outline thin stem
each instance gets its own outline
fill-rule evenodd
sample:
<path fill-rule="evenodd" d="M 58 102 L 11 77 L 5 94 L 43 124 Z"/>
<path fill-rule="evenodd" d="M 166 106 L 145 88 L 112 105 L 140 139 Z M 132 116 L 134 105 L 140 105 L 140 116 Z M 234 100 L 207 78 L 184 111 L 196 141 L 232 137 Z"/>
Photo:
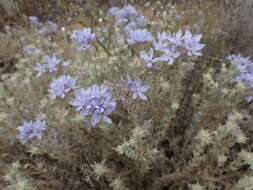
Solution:
<path fill-rule="evenodd" d="M 100 45 L 107 54 L 109 57 L 111 55 L 109 51 L 99 39 L 97 39 L 98 44 Z"/>

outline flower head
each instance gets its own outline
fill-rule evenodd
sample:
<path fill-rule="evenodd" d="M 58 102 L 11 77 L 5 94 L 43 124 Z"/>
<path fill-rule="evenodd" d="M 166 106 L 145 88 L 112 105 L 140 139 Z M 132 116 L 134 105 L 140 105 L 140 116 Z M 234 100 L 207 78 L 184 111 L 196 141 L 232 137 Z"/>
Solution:
<path fill-rule="evenodd" d="M 37 77 L 41 76 L 43 73 L 47 72 L 47 68 L 45 64 L 41 64 L 37 63 L 35 67 L 36 68 L 34 68 L 37 73 Z"/>
<path fill-rule="evenodd" d="M 226 58 L 231 61 L 240 72 L 240 73 L 236 78 L 236 82 L 244 83 L 247 86 L 253 89 L 253 63 L 250 59 L 250 57 L 243 57 L 243 56 L 239 54 L 237 55 L 231 55 Z"/>
<path fill-rule="evenodd" d="M 137 16 L 138 14 L 137 10 L 131 5 L 130 4 L 123 6 L 123 8 L 121 10 L 121 17 L 128 18 Z"/>
<path fill-rule="evenodd" d="M 61 59 L 56 57 L 56 55 L 51 56 L 45 55 L 43 59 L 44 64 L 45 64 L 48 71 L 51 72 L 57 71 L 57 66 L 60 64 L 61 60 Z"/>
<path fill-rule="evenodd" d="M 231 56 L 230 54 L 227 58 L 227 60 L 228 60 L 235 64 L 236 67 L 239 71 L 245 73 L 243 72 L 247 72 L 248 68 L 253 66 L 253 64 L 250 59 L 250 57 L 243 57 L 242 55 L 238 54 L 237 55 L 233 54 Z"/>
<path fill-rule="evenodd" d="M 76 83 L 76 79 L 75 79 L 68 75 L 62 75 L 57 79 L 53 80 L 50 85 L 49 92 L 50 92 L 53 99 L 57 98 L 57 97 L 61 98 L 65 98 L 66 94 L 67 93 L 72 90 L 76 89 L 77 88 Z"/>
<path fill-rule="evenodd" d="M 110 114 L 115 110 L 116 106 L 116 102 L 112 97 L 112 95 L 108 88 L 104 86 L 99 87 L 97 84 L 92 85 L 92 86 L 85 90 L 86 89 L 79 89 L 75 94 L 75 99 L 69 103 L 73 106 L 77 108 L 75 109 L 83 116 L 91 116 L 91 122 L 92 126 L 96 126 L 101 120 L 103 120 L 107 123 L 111 123 L 112 122 L 110 118 L 107 116 Z"/>
<path fill-rule="evenodd" d="M 27 141 L 37 139 L 41 139 L 42 135 L 42 134 L 46 129 L 46 122 L 44 121 L 37 120 L 35 121 L 28 121 L 30 122 L 24 121 L 22 125 L 18 127 L 19 135 L 18 133 L 18 138 L 22 143 L 26 143 Z"/>
<path fill-rule="evenodd" d="M 38 33 L 42 35 L 48 35 L 53 34 L 57 32 L 58 28 L 57 24 L 51 21 L 48 21 L 48 22 L 44 24 L 44 26 L 39 29 Z"/>
<path fill-rule="evenodd" d="M 142 62 L 143 61 L 144 63 L 146 68 L 150 69 L 153 68 L 154 64 L 158 62 L 163 61 L 161 58 L 162 57 L 159 57 L 155 58 L 154 55 L 154 51 L 152 48 L 148 51 L 150 52 L 141 51 L 139 54 L 139 56 Z"/>
<path fill-rule="evenodd" d="M 156 59 L 158 59 L 158 60 L 162 62 L 166 62 L 170 65 L 172 65 L 174 63 L 175 59 L 177 59 L 181 54 L 176 47 L 172 46 L 172 47 L 165 49 L 163 51 L 164 54 Z"/>
<path fill-rule="evenodd" d="M 90 28 L 84 28 L 81 30 L 74 30 L 72 36 L 73 39 L 75 43 L 78 47 L 78 49 L 83 50 L 85 50 L 91 47 L 91 42 L 96 39 L 96 35 L 93 33 L 92 32 Z"/>
<path fill-rule="evenodd" d="M 165 32 L 160 33 L 159 31 L 157 34 L 157 41 L 155 41 L 153 42 L 153 46 L 156 51 L 160 51 L 163 52 L 167 50 L 168 49 L 177 49 L 181 48 L 182 44 L 182 39 L 183 39 L 182 35 L 182 31 L 180 29 L 174 36 L 169 34 Z"/>
<path fill-rule="evenodd" d="M 42 51 L 38 48 L 27 46 L 26 45 L 23 49 L 23 51 L 25 54 L 32 55 L 39 55 L 41 52 Z"/>
<path fill-rule="evenodd" d="M 200 43 L 201 42 L 199 42 L 202 37 L 202 35 L 201 34 L 197 35 L 192 35 L 192 33 L 188 30 L 187 29 L 183 38 L 184 42 L 183 48 L 184 47 L 187 51 L 188 56 L 192 57 L 195 56 L 202 56 L 201 50 L 205 47 L 205 45 Z"/>
<path fill-rule="evenodd" d="M 128 75 L 128 88 L 129 90 L 132 94 L 134 99 L 135 99 L 139 98 L 143 100 L 147 100 L 147 98 L 145 94 L 144 93 L 149 89 L 149 85 L 144 85 L 142 81 L 140 80 L 134 80 L 136 81 L 132 80 Z"/>
<path fill-rule="evenodd" d="M 108 12 L 108 16 L 110 16 L 115 17 L 116 23 L 117 25 L 121 25 L 126 23 L 130 20 L 131 20 L 137 16 L 138 14 L 137 10 L 131 5 L 126 5 L 124 6 L 122 7 L 124 8 L 114 7 L 110 8 Z"/>
<path fill-rule="evenodd" d="M 148 53 L 144 51 L 141 51 L 139 54 L 140 59 L 144 62 L 146 67 L 148 68 L 152 68 L 153 67 L 154 59 L 154 49 L 153 51 L 152 47 Z"/>
<path fill-rule="evenodd" d="M 147 24 L 147 19 L 141 14 L 131 5 L 126 5 L 121 8 L 117 7 L 113 7 L 109 9 L 108 14 L 110 16 L 114 17 L 115 19 L 115 24 L 118 26 L 122 27 L 124 31 L 128 33 L 129 31 L 144 28 Z"/>
<path fill-rule="evenodd" d="M 174 36 L 167 33 L 166 32 L 160 33 L 157 34 L 157 41 L 154 41 L 153 44 L 155 50 L 163 53 L 164 54 L 157 58 L 157 59 L 162 62 L 166 62 L 169 64 L 173 64 L 175 59 L 179 57 L 181 54 L 180 50 L 182 45 L 182 33 L 180 29 Z"/>
<path fill-rule="evenodd" d="M 238 83 L 242 83 L 244 84 L 252 90 L 253 90 L 253 63 L 250 59 L 250 57 L 243 57 L 243 56 L 239 54 L 237 55 L 230 55 L 226 58 L 229 60 L 235 65 L 236 69 L 240 72 L 239 75 L 236 76 L 235 81 Z M 248 100 L 246 101 L 251 101 L 252 98 L 247 98 Z M 251 97 L 250 95 L 249 97 Z"/>
<path fill-rule="evenodd" d="M 57 71 L 57 67 L 60 63 L 62 61 L 61 59 L 56 57 L 56 55 L 51 56 L 47 55 L 46 54 L 43 58 L 43 64 L 39 64 L 37 63 L 35 67 L 35 69 L 38 73 L 37 72 L 37 76 L 41 76 L 42 73 L 48 72 L 52 72 Z"/>
<path fill-rule="evenodd" d="M 139 43 L 149 42 L 153 41 L 153 39 L 152 34 L 145 29 L 136 29 L 138 30 L 133 30 L 129 32 L 129 36 L 127 40 L 127 41 L 129 45 L 133 45 Z"/>
<path fill-rule="evenodd" d="M 37 28 L 41 26 L 41 22 L 40 24 L 39 19 L 37 16 L 31 16 L 28 18 L 31 26 Z"/>

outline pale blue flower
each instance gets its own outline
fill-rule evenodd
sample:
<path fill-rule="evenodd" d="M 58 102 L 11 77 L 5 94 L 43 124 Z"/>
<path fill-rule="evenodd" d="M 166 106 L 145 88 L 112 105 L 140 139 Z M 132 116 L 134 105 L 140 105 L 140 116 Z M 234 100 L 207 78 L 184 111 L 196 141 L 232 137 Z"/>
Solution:
<path fill-rule="evenodd" d="M 147 18 L 143 15 L 139 15 L 139 16 L 135 18 L 135 21 L 138 28 L 142 28 L 146 26 L 148 22 Z"/>
<path fill-rule="evenodd" d="M 145 85 L 141 80 L 132 80 L 128 75 L 128 88 L 129 90 L 132 94 L 134 99 L 140 98 L 139 99 L 147 101 L 147 97 L 144 93 L 150 88 L 149 85 Z"/>
<path fill-rule="evenodd" d="M 155 63 L 159 62 L 163 60 L 159 58 L 160 57 L 156 58 L 154 56 L 154 50 L 152 48 L 148 51 L 150 52 L 141 51 L 139 54 L 139 56 L 142 62 L 143 61 L 145 63 L 145 67 L 149 69 L 153 68 L 154 64 L 157 64 Z"/>
<path fill-rule="evenodd" d="M 43 73 L 47 72 L 47 68 L 45 64 L 41 64 L 37 63 L 35 67 L 36 68 L 34 68 L 37 73 L 37 77 L 41 76 Z"/>
<path fill-rule="evenodd" d="M 139 43 L 152 42 L 153 40 L 152 34 L 145 29 L 136 29 L 138 30 L 133 30 L 129 32 L 129 36 L 127 40 L 127 41 L 129 45 L 133 45 Z"/>
<path fill-rule="evenodd" d="M 18 127 L 19 134 L 18 134 L 17 138 L 23 143 L 25 143 L 29 141 L 30 140 L 41 139 L 42 135 L 42 134 L 46 129 L 46 123 L 45 121 L 37 120 L 35 121 L 28 121 L 30 122 L 24 121 L 22 125 Z"/>
<path fill-rule="evenodd" d="M 158 59 L 163 62 L 166 62 L 171 65 L 172 64 L 174 63 L 175 59 L 179 58 L 179 57 L 181 54 L 182 39 L 183 39 L 181 30 L 179 30 L 174 36 L 167 33 L 166 32 L 160 33 L 157 34 L 157 41 L 155 41 L 153 42 L 153 46 L 155 50 L 163 53 Z"/>
<path fill-rule="evenodd" d="M 121 17 L 127 18 L 132 17 L 138 16 L 138 11 L 135 9 L 136 8 L 129 4 L 124 6 L 123 5 L 122 14 L 121 12 Z"/>
<path fill-rule="evenodd" d="M 56 55 L 50 56 L 46 55 L 43 57 L 43 61 L 46 66 L 47 70 L 50 72 L 58 71 L 57 70 L 57 66 L 60 64 L 61 60 L 59 57 L 58 59 Z"/>
<path fill-rule="evenodd" d="M 253 67 L 253 64 L 250 59 L 250 57 L 243 57 L 242 55 L 238 54 L 237 55 L 235 54 L 231 55 L 230 55 L 226 58 L 230 61 L 235 64 L 236 68 L 241 72 L 247 72 L 248 69 L 247 68 L 252 65 Z"/>
<path fill-rule="evenodd" d="M 35 28 L 39 28 L 41 25 L 40 21 L 39 23 L 39 18 L 36 16 L 29 16 L 29 19 L 28 17 L 31 26 Z"/>
<path fill-rule="evenodd" d="M 110 8 L 107 15 L 115 18 L 115 24 L 120 27 L 123 28 L 123 31 L 128 33 L 129 32 L 132 30 L 140 29 L 145 27 L 147 24 L 147 19 L 141 14 L 131 5 L 126 5 L 121 8 L 117 7 L 114 7 Z"/>
<path fill-rule="evenodd" d="M 118 16 L 121 9 L 118 7 L 114 7 L 116 6 L 112 7 L 108 10 L 107 15 L 108 16 L 113 17 L 117 17 Z"/>
<path fill-rule="evenodd" d="M 170 35 L 169 34 L 168 39 L 172 46 L 177 47 L 175 48 L 181 47 L 183 43 L 182 40 L 183 42 L 183 38 L 182 31 L 180 30 L 174 35 Z"/>
<path fill-rule="evenodd" d="M 42 51 L 38 48 L 27 46 L 26 45 L 23 49 L 23 51 L 25 54 L 32 55 L 39 55 L 41 52 Z"/>
<path fill-rule="evenodd" d="M 174 64 L 175 59 L 179 58 L 179 57 L 181 54 L 176 47 L 172 46 L 171 47 L 163 50 L 163 52 L 164 54 L 156 59 L 160 60 L 158 61 L 165 62 L 170 65 Z"/>
<path fill-rule="evenodd" d="M 242 83 L 249 87 L 249 88 L 253 90 L 253 63 L 250 59 L 250 57 L 243 57 L 243 56 L 239 54 L 237 55 L 231 55 L 226 58 L 233 63 L 238 70 L 240 72 L 238 76 L 236 76 L 235 81 L 238 83 Z"/>
<path fill-rule="evenodd" d="M 162 52 L 168 49 L 169 47 L 169 49 L 173 48 L 174 49 L 179 48 L 177 49 L 181 48 L 181 47 L 183 43 L 182 41 L 183 41 L 182 31 L 180 30 L 174 35 L 172 35 L 165 32 L 160 33 L 159 31 L 157 34 L 157 41 L 155 41 L 153 42 L 153 46 L 156 51 L 162 51 Z"/>
<path fill-rule="evenodd" d="M 116 23 L 117 25 L 122 24 L 127 22 L 138 16 L 138 13 L 136 9 L 131 5 L 126 5 L 121 8 L 117 7 L 113 7 L 109 9 L 108 13 L 108 17 L 109 16 L 115 17 Z"/>
<path fill-rule="evenodd" d="M 39 34 L 44 35 L 50 35 L 56 33 L 58 31 L 58 27 L 57 24 L 51 21 L 49 21 L 43 25 L 44 26 L 40 28 L 38 32 Z"/>
<path fill-rule="evenodd" d="M 99 87 L 97 84 L 92 85 L 92 86 L 85 90 L 86 89 L 80 89 L 76 91 L 74 100 L 70 102 L 71 105 L 75 107 L 78 112 L 83 116 L 91 116 L 91 122 L 92 126 L 96 126 L 99 122 L 103 120 L 107 123 L 112 123 L 111 119 L 107 116 L 109 115 L 115 110 L 116 106 L 116 102 L 112 97 L 112 95 L 108 88 L 104 86 Z"/>
<path fill-rule="evenodd" d="M 175 19 L 178 21 L 182 20 L 182 16 L 178 14 L 176 16 L 175 14 Z"/>
<path fill-rule="evenodd" d="M 72 36 L 72 40 L 73 38 L 74 42 L 77 46 L 79 50 L 85 50 L 91 47 L 91 42 L 96 39 L 96 35 L 93 33 L 92 32 L 90 28 L 84 28 L 81 30 L 74 30 Z"/>
<path fill-rule="evenodd" d="M 37 71 L 37 76 L 41 76 L 43 74 L 41 73 L 52 72 L 57 71 L 58 68 L 57 68 L 61 61 L 62 60 L 55 55 L 52 56 L 46 55 L 43 57 L 43 63 L 41 64 L 37 63 L 35 67 L 35 71 Z"/>
<path fill-rule="evenodd" d="M 183 38 L 184 42 L 183 46 L 187 51 L 188 56 L 192 57 L 195 56 L 202 56 L 202 52 L 201 51 L 205 46 L 206 45 L 202 44 L 199 42 L 202 37 L 202 35 L 201 34 L 197 35 L 194 35 L 188 30 L 187 29 Z"/>
<path fill-rule="evenodd" d="M 59 77 L 59 78 L 52 81 L 49 88 L 49 91 L 51 94 L 52 99 L 54 99 L 58 97 L 61 98 L 65 98 L 67 93 L 72 90 L 76 89 L 77 88 L 76 83 L 76 79 L 68 75 L 63 75 Z"/>
<path fill-rule="evenodd" d="M 170 45 L 169 41 L 170 35 L 165 32 L 160 33 L 159 31 L 157 34 L 157 40 L 153 41 L 153 46 L 156 51 L 164 51 L 164 49 L 167 49 Z"/>

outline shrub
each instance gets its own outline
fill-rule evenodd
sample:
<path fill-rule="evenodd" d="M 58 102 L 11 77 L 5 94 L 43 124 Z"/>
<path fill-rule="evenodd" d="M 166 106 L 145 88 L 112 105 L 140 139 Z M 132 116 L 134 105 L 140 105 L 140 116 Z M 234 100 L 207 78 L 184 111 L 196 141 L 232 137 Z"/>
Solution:
<path fill-rule="evenodd" d="M 215 30 L 208 31 L 209 26 L 193 27 L 183 25 L 175 14 L 180 14 L 180 5 L 173 7 L 155 3 L 147 6 L 151 10 L 173 10 L 173 14 L 164 14 L 164 12 L 150 13 L 150 18 L 131 5 L 110 8 L 108 13 L 100 11 L 101 24 L 77 28 L 67 27 L 60 27 L 55 23 L 51 24 L 35 19 L 38 24 L 16 30 L 14 26 L 6 36 L 14 34 L 21 47 L 16 57 L 16 72 L 1 74 L 0 89 L 0 142 L 1 164 L 3 167 L 5 188 L 26 189 L 107 189 L 120 190 L 145 189 L 150 190 L 191 189 L 195 190 L 208 189 L 249 189 L 252 185 L 252 122 L 252 88 L 250 82 L 252 77 L 251 66 L 252 62 L 249 57 L 241 55 L 224 55 L 224 57 L 213 57 L 214 52 L 228 51 L 221 49 L 211 52 L 214 42 L 210 41 L 210 36 L 215 36 Z M 40 32 L 45 27 L 49 32 Z M 200 32 L 203 27 L 205 34 Z"/>

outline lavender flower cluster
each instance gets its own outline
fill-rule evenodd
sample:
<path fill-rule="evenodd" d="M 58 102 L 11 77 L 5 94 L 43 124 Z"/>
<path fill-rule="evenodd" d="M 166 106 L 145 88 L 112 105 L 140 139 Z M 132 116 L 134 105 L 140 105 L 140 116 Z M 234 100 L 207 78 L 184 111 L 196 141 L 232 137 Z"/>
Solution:
<path fill-rule="evenodd" d="M 28 46 L 25 46 L 23 49 L 23 53 L 27 54 L 28 55 L 39 55 L 41 52 L 41 50 L 37 48 Z"/>
<path fill-rule="evenodd" d="M 91 47 L 91 42 L 95 40 L 96 39 L 96 35 L 93 33 L 92 32 L 90 28 L 84 28 L 80 30 L 74 30 L 72 36 L 73 39 L 78 48 L 78 50 L 85 50 Z"/>
<path fill-rule="evenodd" d="M 253 63 L 250 59 L 250 57 L 243 57 L 243 56 L 239 54 L 238 55 L 232 54 L 234 55 L 230 55 L 226 58 L 230 61 L 235 64 L 235 66 L 238 70 L 241 73 L 235 78 L 236 82 L 245 84 L 247 86 L 252 89 L 253 89 Z"/>
<path fill-rule="evenodd" d="M 52 99 L 54 99 L 58 97 L 61 98 L 65 98 L 67 93 L 72 90 L 74 90 L 79 87 L 76 86 L 76 79 L 68 75 L 62 75 L 57 79 L 53 80 L 50 85 L 49 91 L 51 94 Z"/>
<path fill-rule="evenodd" d="M 24 121 L 22 125 L 18 127 L 19 132 L 18 139 L 23 143 L 25 143 L 29 141 L 30 140 L 41 139 L 42 135 L 42 134 L 46 129 L 46 123 L 45 121 L 38 120 L 34 121 L 28 121 L 30 122 Z"/>
<path fill-rule="evenodd" d="M 122 27 L 125 32 L 128 32 L 132 30 L 140 29 L 144 28 L 147 24 L 147 19 L 141 14 L 131 5 L 126 5 L 121 8 L 119 7 L 113 7 L 109 9 L 108 14 L 110 16 L 115 18 L 115 22 L 116 26 Z"/>
<path fill-rule="evenodd" d="M 43 64 L 41 64 L 37 63 L 35 67 L 35 71 L 37 71 L 37 75 L 38 77 L 42 75 L 44 73 L 48 72 L 52 72 L 57 71 L 57 68 L 59 64 L 60 64 L 62 60 L 55 55 L 49 56 L 50 55 L 45 55 L 43 58 Z"/>
<path fill-rule="evenodd" d="M 129 45 L 133 45 L 141 43 L 148 43 L 153 46 L 149 50 L 149 52 L 141 51 L 139 54 L 141 60 L 145 63 L 147 68 L 152 68 L 155 63 L 162 62 L 166 62 L 169 64 L 173 64 L 175 60 L 181 56 L 197 57 L 202 55 L 201 52 L 205 45 L 200 43 L 201 35 L 194 35 L 188 30 L 186 30 L 184 36 L 181 30 L 174 35 L 169 34 L 165 32 L 158 32 L 156 38 L 145 28 L 147 21 L 145 17 L 136 11 L 134 7 L 130 5 L 127 5 L 122 8 L 116 7 L 111 8 L 108 13 L 109 15 L 114 17 L 116 21 L 116 25 L 123 27 L 127 37 L 126 41 Z M 90 122 L 93 127 L 97 127 L 100 122 L 112 123 L 110 116 L 116 109 L 116 101 L 113 97 L 111 92 L 107 86 L 101 86 L 94 84 L 86 89 L 77 87 L 76 78 L 66 74 L 64 74 L 53 80 L 50 84 L 48 90 L 52 99 L 58 98 L 63 99 L 68 95 L 70 91 L 74 91 L 74 99 L 68 103 L 72 106 L 75 107 L 77 112 L 82 116 L 90 118 Z M 42 133 L 45 129 L 46 126 L 45 121 L 38 121 L 23 122 L 23 125 L 18 128 L 19 132 L 18 138 L 24 143 L 29 140 L 41 138 Z M 74 30 L 72 34 L 72 39 L 79 50 L 85 50 L 92 47 L 92 43 L 97 37 L 90 28 L 82 28 L 84 29 Z M 35 68 L 37 72 L 37 76 L 39 76 L 46 72 L 52 72 L 57 71 L 60 64 L 65 67 L 69 63 L 63 61 L 55 55 L 45 55 L 43 58 L 43 64 L 37 64 Z M 133 80 L 128 76 L 126 81 L 127 85 L 127 91 L 132 95 L 133 99 L 148 100 L 148 98 L 145 93 L 149 90 L 150 86 L 141 80 Z M 33 27 L 41 27 L 38 17 L 30 17 L 29 19 Z M 29 48 L 24 51 L 31 52 L 35 50 Z M 52 23 L 47 23 L 51 25 L 55 28 Z"/>
<path fill-rule="evenodd" d="M 253 63 L 250 59 L 250 57 L 245 57 L 239 54 L 232 54 L 227 57 L 227 61 L 228 60 L 235 65 L 236 69 L 239 71 L 239 75 L 236 76 L 235 81 L 235 82 L 245 84 L 249 89 L 253 90 Z M 252 101 L 253 100 L 253 96 L 251 95 L 246 97 L 245 98 L 245 99 L 248 103 Z"/>
<path fill-rule="evenodd" d="M 107 116 L 110 114 L 115 110 L 116 106 L 116 102 L 112 97 L 112 95 L 108 88 L 104 86 L 99 87 L 97 84 L 92 85 L 92 86 L 85 90 L 86 89 L 79 89 L 75 94 L 75 99 L 69 103 L 73 106 L 77 108 L 75 109 L 83 116 L 91 116 L 91 122 L 92 126 L 96 126 L 99 122 L 103 120 L 107 123 L 112 123 L 111 119 Z"/>
<path fill-rule="evenodd" d="M 142 100 L 147 100 L 147 96 L 144 94 L 150 87 L 149 85 L 143 84 L 144 83 L 140 80 L 132 80 L 128 75 L 128 81 L 127 79 L 128 86 L 128 90 L 131 92 L 134 99 L 138 99 L 138 98 Z"/>
<path fill-rule="evenodd" d="M 42 24 L 40 22 L 38 17 L 36 16 L 30 16 L 28 19 L 31 26 L 31 27 L 35 28 L 39 28 Z"/>
<path fill-rule="evenodd" d="M 43 24 L 40 22 L 38 17 L 34 16 L 30 16 L 28 19 L 31 26 L 32 27 L 38 29 L 38 34 L 44 35 L 48 35 L 56 33 L 58 31 L 58 27 L 57 24 L 51 21 L 47 21 L 47 22 Z"/>
<path fill-rule="evenodd" d="M 203 38 L 201 34 L 197 35 L 193 35 L 189 30 L 186 30 L 184 36 L 181 30 L 180 30 L 174 35 L 172 35 L 165 32 L 159 33 L 158 31 L 157 35 L 157 39 L 153 41 L 153 47 L 148 51 L 150 52 L 141 51 L 139 57 L 140 55 L 140 58 L 145 64 L 147 68 L 152 68 L 156 62 L 166 62 L 170 65 L 174 63 L 175 59 L 179 58 L 180 56 L 184 56 L 186 55 L 190 57 L 195 57 L 202 56 L 202 50 L 205 46 L 204 44 L 200 43 L 200 39 Z M 155 52 L 153 51 L 156 51 L 159 56 L 158 57 L 154 57 Z"/>
<path fill-rule="evenodd" d="M 137 30 L 133 30 L 129 31 L 128 36 L 129 36 L 127 40 L 127 41 L 129 45 L 133 45 L 139 43 L 152 42 L 153 40 L 152 34 L 145 29 L 135 29 Z"/>

